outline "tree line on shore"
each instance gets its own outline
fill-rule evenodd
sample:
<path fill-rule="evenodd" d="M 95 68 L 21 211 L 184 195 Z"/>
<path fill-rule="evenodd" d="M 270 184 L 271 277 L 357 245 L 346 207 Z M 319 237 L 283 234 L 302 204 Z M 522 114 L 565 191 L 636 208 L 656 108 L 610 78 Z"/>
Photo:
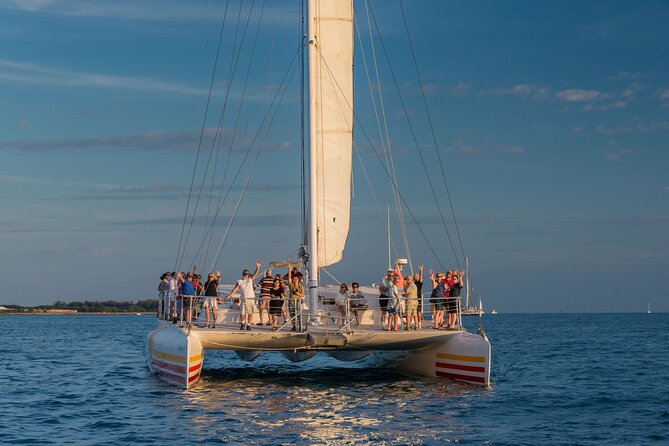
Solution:
<path fill-rule="evenodd" d="M 17 312 L 24 312 L 48 310 L 75 310 L 80 313 L 99 313 L 132 312 L 138 313 L 147 312 L 155 312 L 157 308 L 157 299 L 144 299 L 146 300 L 130 301 L 115 301 L 111 300 L 103 301 L 70 301 L 72 302 L 57 301 L 52 305 L 43 305 L 32 307 L 25 307 L 18 305 L 3 305 L 8 311 Z"/>

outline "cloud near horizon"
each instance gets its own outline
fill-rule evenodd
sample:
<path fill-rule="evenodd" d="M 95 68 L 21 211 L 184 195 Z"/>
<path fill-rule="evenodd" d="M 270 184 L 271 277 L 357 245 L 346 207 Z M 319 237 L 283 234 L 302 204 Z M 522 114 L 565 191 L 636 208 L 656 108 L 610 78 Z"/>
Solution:
<path fill-rule="evenodd" d="M 142 151 L 149 152 L 160 151 L 190 153 L 188 152 L 197 152 L 200 133 L 199 129 L 189 131 L 154 131 L 123 135 L 99 136 L 76 138 L 33 140 L 0 141 L 0 150 L 15 150 L 34 153 L 45 152 L 73 152 L 77 151 L 93 153 L 127 151 Z M 200 150 L 207 150 L 218 131 L 214 128 L 206 128 L 203 135 L 205 139 Z M 252 140 L 238 137 L 232 152 L 238 153 L 246 151 Z M 285 150 L 292 146 L 290 142 L 285 141 L 278 143 L 265 143 L 264 150 Z M 224 129 L 221 147 L 229 147 L 232 130 Z"/>
<path fill-rule="evenodd" d="M 550 92 L 551 88 L 544 86 L 540 86 L 532 84 L 517 84 L 510 87 L 497 87 L 493 89 L 482 90 L 478 92 L 479 95 L 490 96 L 506 96 L 511 95 L 520 97 L 526 99 L 532 99 L 537 101 L 541 101 L 545 100 Z"/>

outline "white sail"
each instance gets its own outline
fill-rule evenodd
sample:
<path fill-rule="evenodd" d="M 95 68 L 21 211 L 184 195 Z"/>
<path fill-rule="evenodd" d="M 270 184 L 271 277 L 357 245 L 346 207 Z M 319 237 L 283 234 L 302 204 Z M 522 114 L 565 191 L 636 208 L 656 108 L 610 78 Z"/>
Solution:
<path fill-rule="evenodd" d="M 312 171 L 312 205 L 316 202 L 315 215 L 317 238 L 317 266 L 323 267 L 337 262 L 341 259 L 349 230 L 352 159 L 353 91 L 353 5 L 351 0 L 309 0 L 309 60 L 310 152 L 316 163 Z"/>

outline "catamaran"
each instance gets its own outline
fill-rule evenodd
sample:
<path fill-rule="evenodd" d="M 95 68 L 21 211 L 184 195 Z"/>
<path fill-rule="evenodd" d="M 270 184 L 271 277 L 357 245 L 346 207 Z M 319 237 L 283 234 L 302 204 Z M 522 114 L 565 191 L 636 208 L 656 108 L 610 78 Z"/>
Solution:
<path fill-rule="evenodd" d="M 184 296 L 176 318 L 161 308 L 158 327 L 148 335 L 147 349 L 149 369 L 166 382 L 185 388 L 193 386 L 201 376 L 207 350 L 233 350 L 241 360 L 252 361 L 262 354 L 278 352 L 291 361 L 304 361 L 322 353 L 342 361 L 360 361 L 371 356 L 387 365 L 415 375 L 446 378 L 482 386 L 490 386 L 491 345 L 482 327 L 474 334 L 462 327 L 460 313 L 456 329 L 450 330 L 425 328 L 411 330 L 403 323 L 398 331 L 389 331 L 382 323 L 382 311 L 377 299 L 379 292 L 376 286 L 360 287 L 367 300 L 367 307 L 353 318 L 350 302 L 346 300 L 344 314 L 336 308 L 338 286 L 322 284 L 319 276 L 326 266 L 339 262 L 343 257 L 350 221 L 354 111 L 353 96 L 354 11 L 352 1 L 308 0 L 307 5 L 308 32 L 304 45 L 308 48 L 309 160 L 308 189 L 308 228 L 297 263 L 305 274 L 307 295 L 296 314 L 275 331 L 266 325 L 253 325 L 252 331 L 239 326 L 246 312 L 244 300 L 232 298 L 217 310 L 215 328 L 201 328 L 202 319 L 191 321 L 185 314 L 188 310 L 186 299 L 194 301 L 200 297 Z M 219 296 L 226 296 L 233 287 L 220 285 Z M 421 295 L 425 311 L 429 306 L 428 299 Z M 279 262 L 272 265 L 277 268 L 294 262 Z M 297 322 L 298 330 L 290 331 L 291 322 Z M 403 201 L 392 178 L 398 201 Z M 254 314 L 252 322 L 258 324 L 258 314 Z"/>

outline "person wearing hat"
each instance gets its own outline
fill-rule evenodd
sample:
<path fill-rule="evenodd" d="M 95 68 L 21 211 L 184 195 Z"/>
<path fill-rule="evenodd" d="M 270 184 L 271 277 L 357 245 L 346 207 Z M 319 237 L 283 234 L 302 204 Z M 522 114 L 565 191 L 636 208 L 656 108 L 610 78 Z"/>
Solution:
<path fill-rule="evenodd" d="M 237 280 L 236 284 L 226 298 L 230 298 L 239 289 L 241 296 L 241 304 L 242 308 L 241 323 L 240 329 L 242 330 L 251 331 L 250 325 L 252 324 L 253 315 L 256 309 L 255 300 L 254 280 L 258 274 L 262 262 L 259 259 L 256 263 L 256 268 L 252 276 L 247 268 L 242 271 L 242 279 Z"/>
<path fill-rule="evenodd" d="M 181 293 L 182 301 L 184 308 L 185 318 L 187 323 L 190 324 L 191 320 L 191 307 L 192 299 L 196 292 L 195 287 L 192 282 L 193 278 L 193 274 L 189 271 L 187 274 L 181 273 L 179 276 L 179 282 Z"/>
<path fill-rule="evenodd" d="M 388 301 L 389 299 L 388 294 L 390 287 L 393 286 L 394 278 L 394 268 L 389 268 L 385 277 L 382 278 L 379 287 L 380 296 L 379 297 L 379 304 L 381 311 L 381 324 L 384 325 L 386 320 Z"/>
<path fill-rule="evenodd" d="M 158 290 L 160 298 L 159 305 L 159 319 L 168 319 L 169 298 L 169 294 L 170 284 L 168 278 L 170 273 L 164 273 L 160 278 L 161 280 L 158 286 Z"/>

